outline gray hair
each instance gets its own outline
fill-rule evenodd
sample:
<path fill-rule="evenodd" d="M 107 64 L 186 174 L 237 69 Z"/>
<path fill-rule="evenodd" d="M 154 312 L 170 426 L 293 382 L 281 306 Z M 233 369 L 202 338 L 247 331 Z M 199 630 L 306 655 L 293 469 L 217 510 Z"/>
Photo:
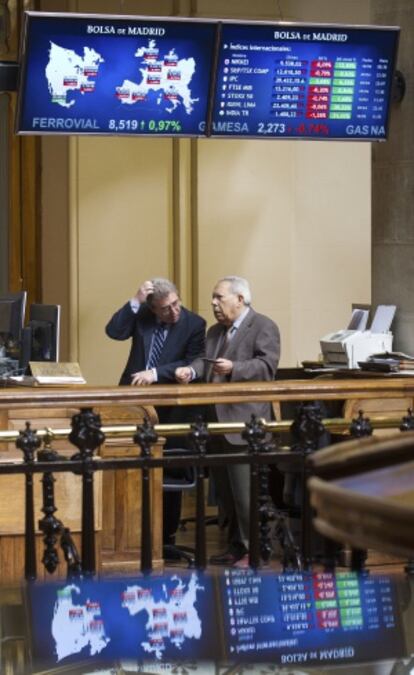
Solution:
<path fill-rule="evenodd" d="M 228 282 L 230 285 L 230 291 L 235 294 L 242 296 L 245 305 L 248 306 L 251 304 L 252 298 L 251 293 L 250 286 L 247 280 L 241 277 L 237 276 L 225 276 L 217 282 L 219 283 L 224 282 Z"/>
<path fill-rule="evenodd" d="M 154 289 L 152 293 L 147 296 L 147 303 L 151 308 L 154 302 L 154 301 L 161 300 L 168 296 L 171 293 L 175 293 L 179 295 L 177 288 L 174 283 L 167 279 L 163 278 L 154 278 L 151 280 Z"/>

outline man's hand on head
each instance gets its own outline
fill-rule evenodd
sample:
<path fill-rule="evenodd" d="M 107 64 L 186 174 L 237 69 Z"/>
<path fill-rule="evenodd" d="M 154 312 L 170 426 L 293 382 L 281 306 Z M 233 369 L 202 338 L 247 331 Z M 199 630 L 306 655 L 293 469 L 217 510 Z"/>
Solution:
<path fill-rule="evenodd" d="M 155 381 L 155 377 L 152 369 L 149 370 L 141 371 L 131 374 L 132 379 L 131 384 L 132 386 L 143 385 L 151 385 Z"/>
<path fill-rule="evenodd" d="M 153 293 L 154 289 L 153 285 L 151 280 L 146 280 L 139 288 L 134 297 L 141 304 L 145 302 L 147 298 L 148 295 Z"/>
<path fill-rule="evenodd" d="M 180 367 L 175 370 L 175 377 L 178 383 L 188 383 L 191 381 L 192 377 L 192 371 L 190 367 Z"/>

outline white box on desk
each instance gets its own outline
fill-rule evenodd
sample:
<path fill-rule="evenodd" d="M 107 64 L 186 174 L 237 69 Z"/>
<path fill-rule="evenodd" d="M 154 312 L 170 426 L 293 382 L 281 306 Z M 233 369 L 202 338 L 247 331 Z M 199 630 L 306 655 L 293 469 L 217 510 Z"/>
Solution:
<path fill-rule="evenodd" d="M 368 312 L 355 309 L 347 328 L 327 335 L 321 339 L 320 343 L 323 356 L 324 365 L 329 367 L 358 368 L 358 362 L 364 362 L 374 354 L 392 352 L 393 335 L 389 330 L 396 311 L 396 305 L 379 305 L 376 312 L 369 330 L 365 330 Z"/>

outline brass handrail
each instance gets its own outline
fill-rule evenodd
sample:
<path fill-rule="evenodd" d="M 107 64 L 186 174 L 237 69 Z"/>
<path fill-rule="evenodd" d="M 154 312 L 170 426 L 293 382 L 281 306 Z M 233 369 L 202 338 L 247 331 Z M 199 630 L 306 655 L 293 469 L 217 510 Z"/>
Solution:
<path fill-rule="evenodd" d="M 191 424 L 157 424 L 153 427 L 159 436 L 184 436 L 192 430 Z M 100 428 L 107 438 L 127 437 L 136 432 L 138 425 L 124 424 L 118 425 L 104 425 Z M 244 423 L 210 423 L 206 426 L 211 434 L 223 434 L 240 433 L 246 428 Z M 327 431 L 334 433 L 346 433 L 349 429 L 350 421 L 342 418 L 329 418 L 321 420 Z M 382 429 L 399 428 L 401 424 L 401 418 L 384 416 L 370 419 L 371 426 L 375 429 Z M 51 439 L 66 438 L 71 432 L 71 428 L 58 428 L 52 429 L 48 427 L 35 431 L 40 438 L 50 437 Z M 269 433 L 288 432 L 294 420 L 274 421 L 268 421 L 262 420 L 265 428 Z M 17 430 L 0 431 L 0 443 L 15 441 L 21 433 Z"/>

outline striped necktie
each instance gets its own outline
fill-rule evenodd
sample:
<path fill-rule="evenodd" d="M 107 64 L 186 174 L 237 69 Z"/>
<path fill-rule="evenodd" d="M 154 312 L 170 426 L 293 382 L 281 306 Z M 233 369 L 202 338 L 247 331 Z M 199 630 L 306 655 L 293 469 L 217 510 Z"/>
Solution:
<path fill-rule="evenodd" d="M 147 370 L 153 368 L 157 366 L 164 346 L 167 334 L 166 328 L 165 324 L 161 324 L 154 330 L 152 344 L 147 366 Z"/>

